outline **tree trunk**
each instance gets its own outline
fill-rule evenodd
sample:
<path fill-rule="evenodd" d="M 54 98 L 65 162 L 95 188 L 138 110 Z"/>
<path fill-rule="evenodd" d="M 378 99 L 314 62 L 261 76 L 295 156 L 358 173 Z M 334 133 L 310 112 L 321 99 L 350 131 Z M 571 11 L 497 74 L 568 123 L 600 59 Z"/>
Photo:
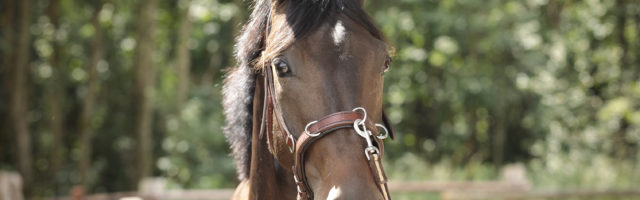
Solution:
<path fill-rule="evenodd" d="M 180 13 L 179 29 L 176 47 L 176 63 L 178 79 L 177 98 L 177 109 L 179 113 L 188 94 L 190 79 L 190 54 L 188 45 L 191 28 L 191 21 L 189 13 L 190 7 L 190 1 L 185 1 L 186 7 L 182 9 L 178 8 Z"/>
<path fill-rule="evenodd" d="M 156 0 L 143 0 L 139 6 L 136 28 L 136 38 L 137 44 L 135 50 L 135 75 L 136 82 L 134 97 L 137 104 L 135 131 L 137 138 L 137 176 L 135 180 L 136 185 L 145 177 L 151 175 L 151 161 L 152 153 L 151 149 L 152 107 L 152 92 L 154 87 L 155 73 L 152 56 L 153 52 L 153 38 L 155 25 L 154 18 Z"/>
<path fill-rule="evenodd" d="M 15 50 L 15 62 L 7 66 L 14 68 L 8 75 L 12 77 L 11 81 L 8 85 L 10 89 L 10 123 L 13 129 L 12 130 L 15 135 L 17 150 L 17 158 L 18 168 L 25 181 L 25 188 L 29 188 L 31 180 L 32 168 L 31 145 L 31 139 L 28 122 L 27 112 L 28 108 L 27 100 L 27 85 L 29 61 L 29 55 L 30 37 L 29 29 L 31 16 L 29 11 L 31 4 L 30 0 L 19 1 L 19 6 L 17 10 L 19 14 L 16 35 L 17 44 Z"/>
<path fill-rule="evenodd" d="M 627 18 L 626 17 L 627 13 L 626 10 L 627 8 L 625 0 L 616 0 L 616 9 L 614 10 L 616 13 L 616 35 L 617 39 L 622 51 L 620 61 L 620 68 L 625 71 L 633 67 L 629 65 L 628 58 L 629 44 L 625 35 L 626 22 Z M 621 77 L 620 84 L 624 84 L 629 81 L 633 81 L 631 79 L 633 75 L 630 73 L 623 73 Z"/>
<path fill-rule="evenodd" d="M 640 12 L 636 12 L 635 15 L 634 20 L 636 28 L 636 32 L 640 32 Z M 632 71 L 634 75 L 633 78 L 635 80 L 640 79 L 640 70 L 637 68 L 633 68 L 633 71 Z M 639 63 L 640 65 L 640 58 L 637 56 L 635 56 L 635 63 L 633 63 L 637 66 Z M 636 45 L 636 55 L 640 54 L 640 45 Z"/>
<path fill-rule="evenodd" d="M 61 44 L 54 38 L 52 42 L 52 47 L 53 51 L 49 60 L 49 64 L 52 69 L 52 73 L 47 82 L 46 88 L 47 88 L 45 95 L 46 95 L 48 109 L 46 114 L 48 121 L 50 130 L 53 136 L 53 144 L 50 151 L 52 154 L 50 158 L 51 166 L 48 170 L 53 181 L 58 170 L 59 170 L 64 159 L 63 137 L 64 127 L 63 128 L 64 115 L 61 109 L 61 103 L 64 102 L 61 87 L 61 73 L 62 68 L 60 62 Z M 47 14 L 55 30 L 58 31 L 59 25 L 59 0 L 50 0 L 47 10 Z"/>
<path fill-rule="evenodd" d="M 79 169 L 80 173 L 81 183 L 85 188 L 90 188 L 90 180 L 92 145 L 93 128 L 92 126 L 93 112 L 95 105 L 95 99 L 98 92 L 99 83 L 98 81 L 96 69 L 103 57 L 102 32 L 100 25 L 99 16 L 98 14 L 102 7 L 102 2 L 97 0 L 92 17 L 92 25 L 95 31 L 92 37 L 92 54 L 90 62 L 88 66 L 88 80 L 86 94 L 83 101 L 82 110 L 79 121 L 79 126 L 80 144 L 79 148 L 82 153 L 80 160 Z"/>
<path fill-rule="evenodd" d="M 492 158 L 493 156 L 493 163 L 496 168 L 498 168 L 503 165 L 504 153 L 505 148 L 504 147 L 506 135 L 506 125 L 505 121 L 506 115 L 504 110 L 500 109 L 497 110 L 499 110 L 496 117 L 495 130 L 495 134 L 493 138 L 493 146 L 492 144 L 493 150 L 492 148 L 493 152 Z"/>
<path fill-rule="evenodd" d="M 0 109 L 8 111 L 11 101 L 11 95 L 13 79 L 12 73 L 14 66 L 14 51 L 10 47 L 15 47 L 16 45 L 14 38 L 15 25 L 14 24 L 15 6 L 14 1 L 2 1 L 0 6 L 1 22 L 0 32 L 2 33 L 2 37 L 0 39 L 7 45 L 3 47 L 0 47 L 0 51 L 2 55 L 2 66 L 0 69 L 0 75 L 2 75 L 2 87 L 0 93 L 0 95 L 6 95 L 7 99 L 0 99 Z M 12 130 L 13 126 L 10 115 L 5 115 L 0 123 L 0 139 L 13 138 Z M 6 148 L 0 148 L 0 156 L 0 160 L 5 160 L 6 152 L 1 152 L 2 151 L 7 151 L 10 149 L 15 149 L 14 142 L 12 141 L 7 141 L 3 140 L 0 145 L 7 145 Z"/>
<path fill-rule="evenodd" d="M 635 66 L 629 65 L 628 58 L 629 45 L 627 39 L 625 35 L 627 8 L 625 0 L 616 0 L 616 7 L 614 11 L 616 12 L 616 33 L 617 41 L 621 49 L 620 65 L 620 69 L 624 71 L 630 71 L 631 68 L 635 68 Z M 627 158 L 630 147 L 627 142 L 626 138 L 626 134 L 629 127 L 629 122 L 625 119 L 619 119 L 620 123 L 619 129 L 614 133 L 614 138 L 615 144 L 618 148 L 615 148 L 615 156 L 621 159 Z M 618 88 L 624 88 L 626 84 L 633 82 L 633 73 L 622 73 L 618 81 Z"/>

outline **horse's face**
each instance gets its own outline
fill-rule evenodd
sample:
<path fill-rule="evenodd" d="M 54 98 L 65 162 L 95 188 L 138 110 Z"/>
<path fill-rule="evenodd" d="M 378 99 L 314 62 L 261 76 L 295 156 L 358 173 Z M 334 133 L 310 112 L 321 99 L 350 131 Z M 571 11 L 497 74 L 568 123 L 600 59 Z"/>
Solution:
<path fill-rule="evenodd" d="M 289 130 L 298 137 L 304 130 L 306 124 L 331 113 L 350 110 L 356 107 L 363 107 L 374 122 L 381 122 L 383 82 L 383 74 L 388 69 L 389 59 L 386 43 L 373 37 L 369 31 L 348 17 L 339 16 L 334 23 L 326 23 L 305 37 L 298 39 L 278 56 L 271 61 L 274 78 L 275 96 Z M 306 177 L 314 193 L 314 199 L 382 199 L 381 193 L 374 181 L 364 154 L 365 142 L 353 129 L 340 129 L 335 132 L 317 141 L 307 150 L 305 162 Z M 289 167 L 292 157 L 285 143 L 284 134 L 273 134 L 271 149 L 278 160 Z M 274 21 L 283 16 L 274 15 Z"/>

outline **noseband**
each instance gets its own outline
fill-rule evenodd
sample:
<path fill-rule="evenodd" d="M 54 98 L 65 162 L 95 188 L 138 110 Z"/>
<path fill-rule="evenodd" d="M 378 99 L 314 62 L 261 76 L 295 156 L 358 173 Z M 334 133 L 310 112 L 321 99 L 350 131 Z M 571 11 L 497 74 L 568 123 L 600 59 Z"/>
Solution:
<path fill-rule="evenodd" d="M 281 133 L 285 134 L 286 143 L 294 157 L 294 163 L 291 168 L 298 193 L 297 200 L 303 200 L 312 199 L 313 193 L 306 178 L 304 164 L 306 150 L 316 141 L 323 137 L 340 129 L 354 129 L 356 133 L 366 141 L 367 145 L 364 151 L 369 167 L 378 188 L 386 200 L 390 200 L 387 184 L 387 179 L 382 164 L 383 145 L 382 140 L 390 135 L 393 140 L 394 137 L 393 130 L 384 112 L 382 112 L 383 124 L 376 124 L 367 118 L 366 110 L 361 107 L 356 108 L 351 111 L 343 111 L 330 114 L 316 121 L 311 122 L 307 124 L 304 131 L 297 139 L 290 132 L 284 121 L 280 108 L 276 101 L 274 94 L 274 87 L 272 65 L 266 65 L 263 67 L 264 75 L 264 99 L 263 114 L 260 134 L 267 133 L 267 139 L 269 144 L 273 144 L 271 141 L 273 133 L 273 115 L 275 114 L 281 129 Z M 384 135 L 378 131 L 378 126 L 385 131 Z"/>

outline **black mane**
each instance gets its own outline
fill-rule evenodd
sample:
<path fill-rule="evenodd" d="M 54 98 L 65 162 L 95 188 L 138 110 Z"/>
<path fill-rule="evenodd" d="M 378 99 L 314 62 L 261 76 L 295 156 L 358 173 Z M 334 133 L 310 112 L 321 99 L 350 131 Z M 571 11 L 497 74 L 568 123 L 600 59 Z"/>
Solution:
<path fill-rule="evenodd" d="M 261 69 L 255 63 L 267 47 L 265 46 L 266 34 L 269 24 L 271 9 L 271 0 L 256 0 L 249 22 L 244 26 L 241 34 L 237 39 L 235 49 L 238 66 L 230 71 L 224 81 L 223 92 L 223 104 L 226 121 L 223 131 L 231 147 L 239 179 L 248 179 L 251 155 L 252 110 L 253 94 L 255 88 L 256 70 Z M 277 7 L 286 9 L 287 17 L 287 28 L 279 29 L 274 33 L 282 38 L 274 49 L 282 51 L 298 39 L 302 38 L 326 22 L 335 23 L 335 16 L 343 14 L 366 28 L 377 39 L 383 39 L 382 33 L 377 28 L 371 19 L 362 8 L 361 1 L 357 0 L 278 0 Z M 270 58 L 261 58 L 268 61 Z"/>

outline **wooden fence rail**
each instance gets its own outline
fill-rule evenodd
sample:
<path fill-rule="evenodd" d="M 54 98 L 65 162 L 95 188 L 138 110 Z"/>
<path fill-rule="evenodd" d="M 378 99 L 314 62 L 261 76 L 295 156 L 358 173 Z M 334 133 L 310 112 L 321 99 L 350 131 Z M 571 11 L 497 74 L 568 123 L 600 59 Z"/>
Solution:
<path fill-rule="evenodd" d="M 23 200 L 24 198 L 22 194 L 22 179 L 21 177 L 17 172 L 0 171 L 0 200 Z"/>
<path fill-rule="evenodd" d="M 640 188 L 633 188 L 624 190 L 594 189 L 553 190 L 539 189 L 532 189 L 526 177 L 524 167 L 516 165 L 504 167 L 501 173 L 501 179 L 494 181 L 389 181 L 389 187 L 391 194 L 406 193 L 417 193 L 436 192 L 440 194 L 440 199 L 449 200 L 474 199 L 556 199 L 581 198 L 606 197 L 616 199 L 633 197 L 640 199 Z M 166 180 L 162 178 L 149 178 L 142 181 L 139 186 L 139 191 L 129 192 L 109 193 L 85 195 L 82 187 L 73 187 L 69 197 L 51 198 L 44 200 L 152 200 L 210 200 L 229 199 L 233 193 L 233 189 L 195 190 L 166 189 Z M 16 188 L 21 188 L 21 182 L 18 175 L 0 172 L 0 200 L 9 199 L 21 199 L 22 195 Z M 7 193 L 8 189 L 19 192 Z"/>
<path fill-rule="evenodd" d="M 618 199 L 640 199 L 640 189 L 567 189 L 557 190 L 537 189 L 539 190 L 521 191 L 520 192 L 514 191 L 505 191 L 497 192 L 477 190 L 448 190 L 440 193 L 440 199 L 449 200 L 471 200 L 500 199 L 504 200 L 529 199 L 593 199 L 597 198 Z"/>
<path fill-rule="evenodd" d="M 640 189 L 629 189 L 625 190 L 607 189 L 596 190 L 588 189 L 554 190 L 523 190 L 518 186 L 509 185 L 498 181 L 474 182 L 451 182 L 445 181 L 441 182 L 427 181 L 396 181 L 390 183 L 390 189 L 393 194 L 409 192 L 440 192 L 440 199 L 447 200 L 459 200 L 466 199 L 470 200 L 489 199 L 558 199 L 581 198 L 607 197 L 613 199 L 629 198 L 631 197 L 640 198 Z M 161 193 L 153 194 L 142 194 L 139 192 L 127 192 L 89 195 L 80 199 L 87 200 L 192 200 L 216 200 L 229 199 L 233 193 L 233 189 L 215 189 L 213 190 L 166 190 Z M 54 198 L 57 200 L 77 200 L 70 197 Z"/>

